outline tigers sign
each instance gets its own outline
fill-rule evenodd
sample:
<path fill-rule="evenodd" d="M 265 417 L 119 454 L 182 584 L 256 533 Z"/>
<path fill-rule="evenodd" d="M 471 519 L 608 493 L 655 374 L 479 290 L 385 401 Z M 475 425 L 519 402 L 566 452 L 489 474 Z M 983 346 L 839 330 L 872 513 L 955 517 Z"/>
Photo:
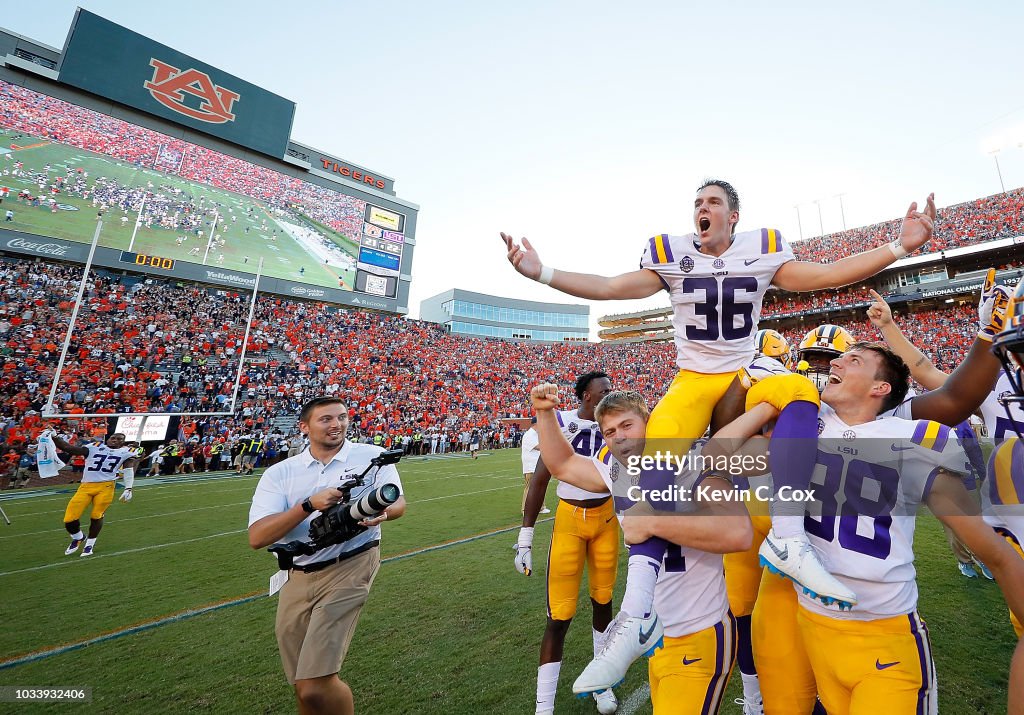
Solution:
<path fill-rule="evenodd" d="M 286 154 L 295 108 L 293 102 L 105 19 L 86 10 L 79 9 L 66 41 L 59 68 L 58 81 L 190 128 L 279 159 Z"/>

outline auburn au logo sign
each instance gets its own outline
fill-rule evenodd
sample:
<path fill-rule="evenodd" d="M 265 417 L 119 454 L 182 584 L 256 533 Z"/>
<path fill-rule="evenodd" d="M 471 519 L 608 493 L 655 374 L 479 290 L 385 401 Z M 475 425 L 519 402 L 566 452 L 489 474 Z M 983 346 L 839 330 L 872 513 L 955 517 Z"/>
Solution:
<path fill-rule="evenodd" d="M 239 94 L 223 87 L 215 85 L 209 75 L 193 68 L 181 70 L 154 58 L 149 63 L 154 69 L 152 80 L 145 81 L 144 86 L 154 98 L 165 106 L 181 114 L 200 121 L 219 124 L 236 120 L 232 110 L 234 102 L 240 98 Z M 198 97 L 201 101 L 198 109 L 185 104 L 185 93 Z"/>

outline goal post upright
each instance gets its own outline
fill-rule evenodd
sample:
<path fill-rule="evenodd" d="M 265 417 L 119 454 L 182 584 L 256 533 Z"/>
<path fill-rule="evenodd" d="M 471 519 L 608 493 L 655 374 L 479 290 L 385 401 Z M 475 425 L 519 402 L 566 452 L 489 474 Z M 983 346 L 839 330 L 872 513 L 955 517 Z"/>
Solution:
<path fill-rule="evenodd" d="M 85 287 L 87 283 L 103 223 L 98 218 L 96 227 L 82 275 L 62 349 L 53 378 L 48 398 L 43 410 L 44 415 L 55 413 L 54 400 L 72 337 L 74 328 L 84 295 Z"/>
<path fill-rule="evenodd" d="M 86 262 L 60 356 L 55 372 L 47 401 L 42 410 L 42 417 L 47 420 L 68 419 L 95 419 L 100 418 L 143 417 L 143 427 L 148 417 L 231 417 L 235 415 L 241 377 L 244 369 L 249 337 L 254 316 L 264 261 L 262 256 L 259 261 L 251 296 L 248 314 L 239 355 L 239 364 L 234 376 L 234 384 L 228 410 L 193 412 L 125 412 L 77 413 L 57 412 L 54 402 L 81 304 L 103 222 L 98 219 L 97 226 Z"/>

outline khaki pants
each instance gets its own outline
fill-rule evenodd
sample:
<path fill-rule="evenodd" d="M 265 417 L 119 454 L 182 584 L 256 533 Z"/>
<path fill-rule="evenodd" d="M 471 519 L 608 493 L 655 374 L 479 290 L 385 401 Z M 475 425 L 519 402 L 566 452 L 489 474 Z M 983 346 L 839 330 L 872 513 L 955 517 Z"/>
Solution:
<path fill-rule="evenodd" d="M 307 574 L 292 569 L 288 581 L 280 591 L 275 630 L 284 671 L 289 683 L 294 685 L 296 680 L 322 677 L 339 672 L 355 631 L 360 614 L 380 565 L 380 548 L 375 546 L 365 552 L 319 571 Z"/>

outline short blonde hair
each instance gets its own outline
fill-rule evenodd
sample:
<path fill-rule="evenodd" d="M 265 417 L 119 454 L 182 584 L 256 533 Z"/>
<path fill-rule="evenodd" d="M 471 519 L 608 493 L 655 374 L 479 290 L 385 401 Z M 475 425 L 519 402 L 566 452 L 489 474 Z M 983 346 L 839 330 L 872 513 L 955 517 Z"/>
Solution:
<path fill-rule="evenodd" d="M 634 412 L 643 418 L 646 423 L 649 415 L 649 409 L 642 395 L 635 391 L 613 391 L 603 397 L 595 409 L 595 420 L 600 423 L 605 415 L 612 413 L 625 412 Z"/>

